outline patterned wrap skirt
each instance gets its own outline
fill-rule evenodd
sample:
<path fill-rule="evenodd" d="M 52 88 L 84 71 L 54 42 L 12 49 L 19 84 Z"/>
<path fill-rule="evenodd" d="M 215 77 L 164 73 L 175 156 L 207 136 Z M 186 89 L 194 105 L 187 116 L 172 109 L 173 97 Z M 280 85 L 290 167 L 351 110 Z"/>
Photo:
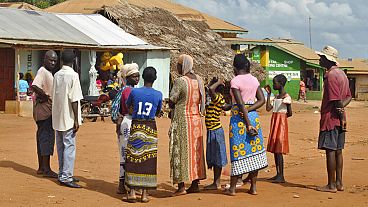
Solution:
<path fill-rule="evenodd" d="M 125 165 L 126 169 L 126 176 L 125 174 L 126 183 L 129 188 L 148 189 L 156 189 L 157 185 L 157 144 L 158 144 L 156 123 L 155 120 L 133 120 L 132 123 L 129 137 L 126 149 L 126 161 Z"/>
<path fill-rule="evenodd" d="M 239 114 L 239 108 L 236 104 L 232 108 L 232 115 L 230 121 L 230 133 L 229 137 L 230 141 L 230 147 L 231 169 L 231 176 L 241 175 L 247 173 L 259 170 L 267 167 L 268 165 L 266 153 L 263 143 L 262 129 L 261 129 L 258 112 L 254 111 L 248 111 L 248 117 L 252 126 L 258 130 L 258 135 L 254 136 L 249 135 L 246 131 L 246 127 L 243 118 Z M 247 104 L 246 107 L 250 107 Z"/>

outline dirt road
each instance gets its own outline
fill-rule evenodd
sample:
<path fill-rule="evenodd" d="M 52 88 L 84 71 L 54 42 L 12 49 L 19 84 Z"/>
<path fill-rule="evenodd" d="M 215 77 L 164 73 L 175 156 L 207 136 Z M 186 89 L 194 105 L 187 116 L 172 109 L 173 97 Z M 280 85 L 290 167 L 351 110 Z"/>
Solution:
<path fill-rule="evenodd" d="M 158 166 L 158 180 L 159 186 L 157 191 L 151 191 L 151 202 L 147 204 L 131 204 L 121 201 L 122 196 L 116 194 L 119 164 L 117 143 L 113 125 L 109 119 L 105 123 L 99 120 L 95 123 L 88 122 L 83 125 L 77 135 L 77 154 L 75 168 L 75 176 L 81 180 L 82 189 L 72 189 L 60 186 L 55 180 L 42 178 L 35 173 L 37 162 L 35 139 L 36 126 L 31 118 L 24 118 L 13 115 L 0 114 L 0 206 L 127 206 L 212 206 L 277 206 L 368 206 L 368 144 L 367 127 L 368 107 L 363 103 L 353 103 L 348 109 L 348 128 L 347 141 L 344 152 L 344 177 L 345 191 L 336 193 L 323 193 L 313 190 L 314 186 L 325 185 L 327 180 L 324 153 L 316 149 L 317 142 L 319 114 L 314 112 L 313 103 L 305 104 L 293 104 L 294 116 L 289 119 L 290 147 L 291 151 L 289 155 L 285 156 L 285 175 L 288 182 L 282 185 L 270 183 L 266 179 L 275 174 L 273 155 L 269 154 L 269 168 L 261 171 L 259 176 L 258 189 L 259 195 L 255 196 L 246 193 L 250 186 L 244 186 L 237 190 L 237 194 L 234 198 L 223 195 L 221 191 L 209 191 L 178 197 L 170 197 L 174 190 L 169 175 L 168 140 L 167 134 L 170 119 L 158 119 L 159 141 Z M 266 142 L 269 129 L 270 114 L 261 110 L 261 122 Z M 212 183 L 212 171 L 208 170 L 207 175 L 208 179 L 201 182 L 201 186 Z M 222 184 L 227 184 L 230 178 L 226 175 L 229 170 L 229 164 L 222 177 Z M 52 168 L 58 171 L 56 150 L 52 160 Z M 229 117 L 223 117 L 223 124 L 227 135 Z"/>

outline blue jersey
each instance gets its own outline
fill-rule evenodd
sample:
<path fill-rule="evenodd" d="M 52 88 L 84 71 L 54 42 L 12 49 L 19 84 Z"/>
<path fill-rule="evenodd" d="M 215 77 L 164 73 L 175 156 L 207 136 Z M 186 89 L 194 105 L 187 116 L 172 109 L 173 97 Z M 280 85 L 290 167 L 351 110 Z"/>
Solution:
<path fill-rule="evenodd" d="M 162 106 L 162 93 L 152 88 L 144 87 L 140 87 L 142 88 L 133 88 L 125 104 L 129 107 L 133 107 L 132 119 L 154 119 L 156 115 L 156 112 L 161 110 Z"/>
<path fill-rule="evenodd" d="M 29 87 L 28 82 L 24 80 L 19 80 L 18 85 L 19 83 L 19 90 L 17 91 L 22 92 L 27 92 Z"/>

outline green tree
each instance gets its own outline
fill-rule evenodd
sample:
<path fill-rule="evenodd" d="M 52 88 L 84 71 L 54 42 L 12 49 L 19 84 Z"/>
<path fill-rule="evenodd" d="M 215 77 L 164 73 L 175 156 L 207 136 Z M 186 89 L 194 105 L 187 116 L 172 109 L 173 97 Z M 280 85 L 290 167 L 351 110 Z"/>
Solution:
<path fill-rule="evenodd" d="M 43 9 L 65 1 L 67 0 L 0 0 L 0 3 L 9 2 L 24 2 L 30 4 L 31 4 L 40 8 Z"/>

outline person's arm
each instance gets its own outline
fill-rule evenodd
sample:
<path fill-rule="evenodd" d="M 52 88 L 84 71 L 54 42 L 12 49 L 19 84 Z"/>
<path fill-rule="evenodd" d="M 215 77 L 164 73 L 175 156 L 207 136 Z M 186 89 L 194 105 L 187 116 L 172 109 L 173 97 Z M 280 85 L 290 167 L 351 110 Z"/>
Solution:
<path fill-rule="evenodd" d="M 133 91 L 135 90 L 132 90 L 129 95 L 125 103 L 127 107 L 128 111 L 128 112 L 131 116 L 133 112 L 133 95 L 134 97 L 133 93 L 134 93 Z"/>
<path fill-rule="evenodd" d="M 161 94 L 161 98 L 160 98 L 156 112 L 156 116 L 160 118 L 160 116 L 161 118 L 163 114 L 162 109 L 162 96 Z"/>
<path fill-rule="evenodd" d="M 221 108 L 225 111 L 227 111 L 231 110 L 232 106 L 232 104 L 223 104 L 225 105 Z"/>
<path fill-rule="evenodd" d="M 256 94 L 257 101 L 251 106 L 248 109 L 248 111 L 253 111 L 258 109 L 264 105 L 265 104 L 265 100 L 261 87 L 258 87 Z"/>
<path fill-rule="evenodd" d="M 271 92 L 271 87 L 268 85 L 264 87 L 267 93 L 266 109 L 267 111 L 271 111 L 273 108 L 273 107 L 270 100 Z"/>
<path fill-rule="evenodd" d="M 292 115 L 292 109 L 291 104 L 287 104 L 287 117 L 291 117 Z"/>
<path fill-rule="evenodd" d="M 219 79 L 216 83 L 212 84 L 209 88 L 209 94 L 211 97 L 211 99 L 214 99 L 216 96 L 216 90 L 218 86 L 223 85 L 224 87 L 224 83 L 223 80 Z"/>
<path fill-rule="evenodd" d="M 41 102 L 46 102 L 49 98 L 49 96 L 41 89 L 37 86 L 36 85 L 32 85 L 31 88 L 33 91 L 34 92 L 36 93 L 37 97 L 39 97 Z"/>
<path fill-rule="evenodd" d="M 343 107 L 345 108 L 351 101 L 352 100 L 352 96 L 349 96 L 349 97 L 343 100 L 342 103 Z"/>
<path fill-rule="evenodd" d="M 246 126 L 247 132 L 248 132 L 252 129 L 256 130 L 251 124 L 251 123 L 248 117 L 248 112 L 246 108 L 245 107 L 244 102 L 241 96 L 240 90 L 238 89 L 233 88 L 231 89 L 234 96 L 234 98 L 236 102 L 239 107 L 240 111 Z"/>
<path fill-rule="evenodd" d="M 73 130 L 74 128 L 74 133 L 76 133 L 77 132 L 79 128 L 78 115 L 78 101 L 74 102 L 72 102 L 72 108 L 75 119 L 74 117 L 74 125 Z"/>

